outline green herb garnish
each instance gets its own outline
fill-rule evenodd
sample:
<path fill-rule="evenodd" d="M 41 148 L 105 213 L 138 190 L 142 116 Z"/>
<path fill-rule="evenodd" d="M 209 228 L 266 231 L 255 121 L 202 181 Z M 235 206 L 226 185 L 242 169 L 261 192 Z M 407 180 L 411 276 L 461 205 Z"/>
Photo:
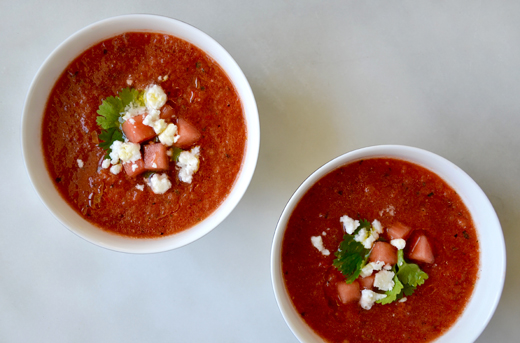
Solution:
<path fill-rule="evenodd" d="M 172 147 L 171 150 L 172 154 L 171 157 L 171 161 L 173 162 L 177 162 L 181 153 L 183 150 L 177 147 Z"/>
<path fill-rule="evenodd" d="M 333 262 L 333 266 L 337 268 L 346 278 L 346 283 L 350 284 L 358 278 L 362 268 L 366 265 L 370 252 L 370 250 L 364 248 L 362 244 L 354 240 L 354 235 L 344 235 L 343 240 L 340 244 L 339 249 L 335 253 L 336 258 Z"/>
<path fill-rule="evenodd" d="M 395 287 L 391 290 L 384 293 L 388 296 L 375 302 L 382 304 L 387 304 L 400 299 L 405 295 L 409 296 L 413 294 L 417 286 L 424 284 L 425 280 L 428 279 L 428 274 L 421 270 L 417 264 L 407 263 L 404 259 L 403 250 L 398 250 L 398 263 L 392 268 L 395 274 L 394 279 Z"/>
<path fill-rule="evenodd" d="M 124 141 L 123 136 L 121 131 L 116 128 L 112 127 L 107 130 L 102 130 L 102 132 L 98 136 L 101 141 L 98 145 L 102 148 L 107 151 L 107 153 L 105 157 L 107 158 L 111 152 L 110 148 L 114 141 Z"/>
<path fill-rule="evenodd" d="M 144 92 L 131 88 L 125 88 L 120 91 L 116 97 L 111 96 L 102 101 L 97 112 L 99 115 L 96 119 L 97 124 L 103 129 L 98 136 L 102 143 L 98 143 L 100 147 L 107 151 L 107 157 L 111 151 L 110 147 L 115 140 L 123 141 L 123 134 L 120 125 L 120 117 L 124 112 L 127 106 L 133 106 L 135 107 L 144 106 Z"/>

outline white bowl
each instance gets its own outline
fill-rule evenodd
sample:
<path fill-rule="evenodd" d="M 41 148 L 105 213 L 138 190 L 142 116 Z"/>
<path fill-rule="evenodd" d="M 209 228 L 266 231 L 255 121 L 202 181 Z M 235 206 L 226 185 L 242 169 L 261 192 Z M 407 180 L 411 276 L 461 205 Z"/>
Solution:
<path fill-rule="evenodd" d="M 258 156 L 260 138 L 258 113 L 253 93 L 245 76 L 237 64 L 225 49 L 205 33 L 187 24 L 174 19 L 152 15 L 126 15 L 99 21 L 75 33 L 54 50 L 39 69 L 30 87 L 24 106 L 22 121 L 22 148 L 26 168 L 33 185 L 42 201 L 57 219 L 70 230 L 86 240 L 103 247 L 117 251 L 133 253 L 148 253 L 165 251 L 181 247 L 198 239 L 208 233 L 226 218 L 239 202 L 248 187 L 254 172 Z M 128 238 L 101 230 L 85 220 L 65 202 L 56 189 L 47 173 L 42 150 L 35 148 L 41 146 L 42 120 L 45 106 L 51 90 L 58 78 L 68 65 L 82 52 L 103 40 L 129 31 L 136 32 L 159 32 L 173 35 L 194 44 L 213 58 L 224 70 L 234 85 L 242 102 L 247 128 L 247 136 L 246 151 L 242 167 L 234 186 L 228 196 L 218 209 L 207 218 L 193 227 L 176 234 L 155 239 L 144 239 Z"/>
<path fill-rule="evenodd" d="M 316 182 L 333 170 L 350 162 L 358 160 L 379 157 L 386 157 L 395 158 L 411 162 L 426 168 L 435 173 L 456 190 L 471 213 L 479 237 L 480 251 L 480 262 L 479 275 L 473 294 L 462 315 L 449 330 L 435 341 L 439 343 L 455 342 L 459 343 L 475 341 L 484 329 L 491 318 L 497 306 L 504 285 L 506 263 L 504 238 L 498 218 L 489 200 L 481 189 L 465 172 L 449 161 L 433 153 L 420 149 L 404 146 L 383 145 L 365 148 L 353 151 L 337 157 L 320 168 L 307 178 L 300 186 L 293 195 L 286 206 L 279 220 L 274 236 L 271 253 L 271 272 L 272 282 L 276 299 L 281 312 L 286 322 L 296 337 L 302 342 L 323 342 L 323 339 L 307 326 L 293 306 L 285 287 L 281 267 L 281 246 L 286 227 L 291 214 L 302 197 Z"/>

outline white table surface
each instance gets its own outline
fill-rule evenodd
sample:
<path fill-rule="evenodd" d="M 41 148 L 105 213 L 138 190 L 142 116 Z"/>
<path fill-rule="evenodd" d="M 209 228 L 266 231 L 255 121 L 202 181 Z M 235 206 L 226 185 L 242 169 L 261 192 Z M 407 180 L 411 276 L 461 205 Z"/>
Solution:
<path fill-rule="evenodd" d="M 498 213 L 506 239 L 508 264 L 505 288 L 495 315 L 477 342 L 518 342 L 520 335 L 520 227 L 520 1 L 242 1 L 238 0 L 86 1 L 0 1 L 0 132 L 1 136 L 0 241 L 0 342 L 296 342 L 277 308 L 271 285 L 269 260 L 272 236 L 282 208 L 303 179 L 328 160 L 353 149 L 380 144 L 403 144 L 430 150 L 456 163 L 482 187 Z M 154 13 L 176 18 L 200 28 L 222 44 L 238 62 L 248 79 L 257 100 L 261 125 L 261 148 L 256 172 L 249 188 L 234 212 L 210 234 L 190 245 L 172 252 L 140 256 L 113 252 L 88 243 L 62 227 L 46 209 L 31 186 L 23 164 L 20 140 L 21 113 L 27 90 L 39 66 L 58 44 L 80 28 L 104 18 L 129 13 Z"/>

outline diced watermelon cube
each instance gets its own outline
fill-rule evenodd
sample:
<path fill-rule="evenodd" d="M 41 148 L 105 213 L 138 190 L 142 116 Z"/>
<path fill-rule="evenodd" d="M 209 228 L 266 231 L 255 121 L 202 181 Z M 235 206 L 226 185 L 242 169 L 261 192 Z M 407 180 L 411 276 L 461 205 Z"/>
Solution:
<path fill-rule="evenodd" d="M 153 128 L 144 124 L 143 125 L 144 115 L 140 115 L 131 118 L 125 121 L 122 126 L 123 132 L 130 142 L 136 143 L 140 143 L 150 139 L 156 136 L 156 134 Z"/>
<path fill-rule="evenodd" d="M 125 171 L 130 177 L 134 177 L 140 174 L 145 171 L 145 168 L 143 159 L 140 159 L 135 162 L 128 162 L 123 164 Z"/>
<path fill-rule="evenodd" d="M 408 255 L 409 258 L 418 262 L 422 262 L 430 264 L 434 263 L 434 259 L 435 260 L 432 248 L 428 239 L 425 234 L 421 234 L 416 237 L 410 244 L 411 248 Z"/>
<path fill-rule="evenodd" d="M 169 170 L 169 158 L 167 155 L 167 147 L 160 143 L 156 143 L 154 144 L 149 144 L 144 146 L 144 166 L 146 170 L 157 171 Z"/>
<path fill-rule="evenodd" d="M 174 145 L 180 148 L 186 148 L 192 145 L 200 139 L 201 135 L 197 128 L 187 121 L 181 118 L 180 117 L 177 123 L 179 139 Z"/>
<path fill-rule="evenodd" d="M 175 117 L 175 112 L 173 108 L 170 104 L 166 103 L 161 109 L 160 118 L 165 120 L 167 123 L 171 123 Z"/>
<path fill-rule="evenodd" d="M 397 262 L 397 249 L 389 243 L 379 241 L 374 243 L 373 247 L 369 257 L 369 262 L 373 262 L 382 261 L 387 265 L 394 266 Z"/>
<path fill-rule="evenodd" d="M 342 281 L 337 284 L 338 295 L 342 303 L 345 304 L 352 302 L 357 301 L 361 298 L 361 293 L 359 283 L 356 281 L 350 284 L 345 283 L 347 282 Z"/>
<path fill-rule="evenodd" d="M 373 275 L 363 278 L 362 277 L 357 279 L 362 289 L 371 289 L 373 288 L 373 284 L 375 279 L 375 275 L 373 273 Z"/>
<path fill-rule="evenodd" d="M 401 223 L 397 222 L 398 223 L 395 223 L 387 229 L 388 236 L 389 236 L 391 240 L 396 239 L 406 239 L 409 235 L 411 231 L 411 228 Z"/>

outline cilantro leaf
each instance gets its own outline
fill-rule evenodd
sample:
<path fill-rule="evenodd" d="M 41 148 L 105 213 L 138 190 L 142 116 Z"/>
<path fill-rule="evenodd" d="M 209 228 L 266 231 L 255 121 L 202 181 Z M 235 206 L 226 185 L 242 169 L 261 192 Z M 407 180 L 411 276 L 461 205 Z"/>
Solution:
<path fill-rule="evenodd" d="M 140 91 L 137 90 L 133 88 L 128 87 L 121 90 L 118 94 L 119 98 L 121 99 L 122 105 L 122 109 L 124 110 L 128 105 L 132 104 L 135 106 L 144 106 L 144 102 L 143 97 L 144 92 Z"/>
<path fill-rule="evenodd" d="M 127 106 L 132 105 L 137 107 L 140 106 L 144 106 L 144 92 L 136 90 L 137 89 L 126 87 L 119 92 L 117 97 L 110 96 L 103 100 L 97 112 L 99 115 L 96 119 L 97 124 L 106 130 L 112 128 L 116 128 L 120 127 L 119 118 Z"/>
<path fill-rule="evenodd" d="M 107 153 L 105 157 L 107 158 L 111 152 L 110 148 L 114 141 L 118 140 L 119 141 L 124 141 L 123 136 L 120 130 L 117 128 L 112 127 L 107 130 L 102 130 L 100 134 L 99 133 L 99 138 L 102 142 L 101 141 L 98 145 L 102 148 L 107 151 Z"/>
<path fill-rule="evenodd" d="M 394 276 L 393 280 L 395 284 L 393 288 L 390 290 L 384 293 L 388 296 L 375 302 L 385 305 L 395 301 L 401 298 L 402 298 L 402 293 L 401 291 L 403 290 L 404 286 L 399 279 L 397 275 L 394 275 Z"/>
<path fill-rule="evenodd" d="M 406 263 L 404 259 L 402 250 L 398 250 L 398 262 L 397 264 L 399 269 L 397 275 L 403 284 L 413 287 L 410 294 L 414 291 L 417 286 L 424 284 L 425 280 L 428 279 L 428 274 L 421 270 L 417 264 L 410 263 Z M 410 292 L 410 290 L 407 291 Z"/>
<path fill-rule="evenodd" d="M 97 112 L 99 115 L 96 119 L 97 124 L 106 130 L 119 127 L 119 119 L 120 113 L 124 108 L 122 105 L 122 100 L 118 97 L 114 97 L 110 96 L 103 101 L 99 108 Z"/>
<path fill-rule="evenodd" d="M 179 148 L 175 147 L 173 147 L 171 148 L 172 154 L 170 158 L 172 162 L 177 162 L 181 153 L 183 150 Z"/>
<path fill-rule="evenodd" d="M 361 271 L 368 259 L 370 251 L 369 249 L 365 249 L 362 244 L 354 240 L 354 235 L 344 235 L 343 240 L 340 244 L 338 251 L 335 252 L 336 259 L 333 261 L 333 265 L 346 277 L 346 283 L 352 283 L 357 279 Z"/>

